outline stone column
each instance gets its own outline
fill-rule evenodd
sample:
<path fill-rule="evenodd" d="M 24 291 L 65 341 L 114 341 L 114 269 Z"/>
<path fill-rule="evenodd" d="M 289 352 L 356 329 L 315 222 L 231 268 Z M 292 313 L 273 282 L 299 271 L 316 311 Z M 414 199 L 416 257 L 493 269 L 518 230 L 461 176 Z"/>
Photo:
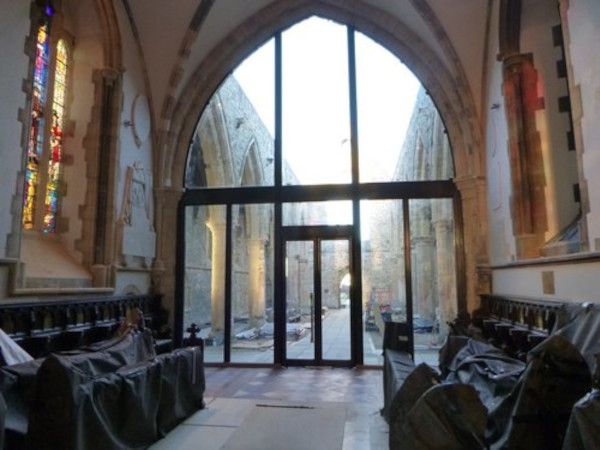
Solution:
<path fill-rule="evenodd" d="M 417 236 L 412 239 L 414 244 L 415 252 L 415 256 L 412 269 L 414 283 L 413 284 L 413 297 L 416 299 L 418 306 L 417 312 L 421 318 L 432 319 L 435 317 L 434 308 L 434 296 L 433 257 L 432 252 L 433 238 L 430 236 Z"/>
<path fill-rule="evenodd" d="M 456 273 L 455 266 L 453 230 L 452 209 L 448 207 L 450 200 L 438 204 L 434 209 L 433 225 L 435 230 L 436 248 L 437 283 L 437 301 L 439 309 L 439 314 L 440 336 L 446 336 L 448 332 L 446 322 L 451 321 L 457 316 L 456 285 Z"/>
<path fill-rule="evenodd" d="M 226 223 L 218 218 L 214 218 L 211 209 L 211 215 L 207 225 L 211 233 L 212 242 L 211 263 L 211 333 L 213 336 L 218 333 L 224 331 L 225 281 L 225 262 L 226 256 L 225 252 L 226 234 Z"/>
<path fill-rule="evenodd" d="M 152 293 L 163 294 L 163 306 L 170 311 L 169 318 L 171 326 L 174 326 L 175 296 L 176 247 L 177 243 L 175 230 L 177 230 L 177 214 L 179 201 L 182 195 L 182 189 L 154 187 L 155 209 L 155 223 L 157 239 L 156 254 L 151 271 Z"/>
<path fill-rule="evenodd" d="M 459 310 L 464 309 L 471 313 L 480 306 L 479 294 L 491 292 L 491 287 L 488 248 L 488 235 L 486 215 L 486 202 L 487 198 L 485 178 L 477 176 L 456 177 L 455 182 L 461 195 L 464 251 L 464 277 L 465 285 L 457 290 L 457 301 Z"/>
<path fill-rule="evenodd" d="M 430 200 L 418 200 L 413 203 L 415 211 L 411 216 L 411 238 L 414 249 L 414 257 L 412 262 L 413 284 L 413 296 L 418 306 L 418 312 L 421 318 L 433 319 L 435 315 L 434 310 L 434 285 L 433 257 L 432 250 L 434 243 L 430 228 L 431 213 Z"/>
<path fill-rule="evenodd" d="M 533 63 L 533 57 L 529 54 L 515 54 L 503 60 L 503 86 L 505 101 L 512 189 L 511 208 L 517 255 L 521 259 L 538 257 L 540 249 L 544 241 L 544 234 L 547 230 L 547 217 L 544 187 L 546 185 L 540 135 L 536 123 L 536 112 L 544 107 L 543 98 L 538 98 L 538 75 Z"/>
<path fill-rule="evenodd" d="M 265 239 L 248 239 L 249 281 L 248 291 L 249 301 L 249 313 L 250 327 L 260 327 L 264 324 L 266 299 L 265 294 Z"/>

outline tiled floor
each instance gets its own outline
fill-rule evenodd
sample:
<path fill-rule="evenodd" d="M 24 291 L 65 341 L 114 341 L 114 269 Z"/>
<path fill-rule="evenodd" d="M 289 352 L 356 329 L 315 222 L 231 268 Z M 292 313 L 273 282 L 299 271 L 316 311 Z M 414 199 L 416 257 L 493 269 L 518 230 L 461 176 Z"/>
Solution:
<path fill-rule="evenodd" d="M 378 412 L 383 404 L 382 372 L 378 370 L 328 368 L 206 368 L 206 408 L 196 413 L 174 430 L 166 438 L 151 446 L 152 450 L 222 449 L 236 430 L 247 418 L 257 403 L 295 402 L 302 405 L 319 404 L 325 402 L 344 408 L 345 420 L 342 450 L 355 450 L 386 449 L 388 445 L 388 427 Z M 270 450 L 294 448 L 288 441 L 262 450 Z"/>

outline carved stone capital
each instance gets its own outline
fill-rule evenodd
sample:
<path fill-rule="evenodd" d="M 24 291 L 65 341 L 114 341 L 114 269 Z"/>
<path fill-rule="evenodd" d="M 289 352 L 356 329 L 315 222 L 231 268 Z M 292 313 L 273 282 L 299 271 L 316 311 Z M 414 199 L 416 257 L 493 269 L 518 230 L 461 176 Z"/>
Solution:
<path fill-rule="evenodd" d="M 481 192 L 485 192 L 486 180 L 483 176 L 476 175 L 474 176 L 460 176 L 454 179 L 455 184 L 460 192 L 463 199 L 464 200 L 471 197 L 477 197 Z"/>

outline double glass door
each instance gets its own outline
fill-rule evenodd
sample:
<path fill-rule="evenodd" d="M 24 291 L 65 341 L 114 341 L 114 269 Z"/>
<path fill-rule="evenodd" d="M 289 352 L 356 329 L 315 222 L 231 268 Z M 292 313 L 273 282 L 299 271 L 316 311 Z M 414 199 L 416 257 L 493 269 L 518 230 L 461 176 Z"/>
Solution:
<path fill-rule="evenodd" d="M 287 365 L 331 365 L 350 366 L 352 362 L 352 324 L 351 251 L 351 227 L 324 227 L 302 226 L 300 227 L 284 227 L 284 290 L 286 322 L 285 357 Z"/>

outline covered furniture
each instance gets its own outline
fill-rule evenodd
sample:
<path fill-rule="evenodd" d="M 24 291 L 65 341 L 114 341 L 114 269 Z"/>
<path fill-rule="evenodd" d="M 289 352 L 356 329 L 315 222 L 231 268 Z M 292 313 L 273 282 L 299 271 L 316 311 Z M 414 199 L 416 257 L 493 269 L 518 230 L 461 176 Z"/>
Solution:
<path fill-rule="evenodd" d="M 393 352 L 386 351 L 384 384 L 387 388 L 384 411 L 390 427 L 390 448 L 444 448 L 465 450 L 517 448 L 562 450 L 578 448 L 597 448 L 600 441 L 600 420 L 597 414 L 600 382 L 600 304 L 572 304 L 557 309 L 544 308 L 541 300 L 528 304 L 522 299 L 514 306 L 511 299 L 500 304 L 508 307 L 494 308 L 495 332 L 507 325 L 511 331 L 524 330 L 531 336 L 544 338 L 523 356 L 522 349 L 510 345 L 508 339 L 499 341 L 497 337 L 514 337 L 514 333 L 498 333 L 474 332 L 472 337 L 468 335 L 450 335 L 440 351 L 439 372 L 422 364 L 405 374 L 410 365 L 405 363 L 408 359 L 403 355 L 396 361 Z M 548 318 L 547 322 L 535 321 L 530 324 L 522 319 L 532 317 L 534 311 L 541 318 Z M 485 318 L 478 323 L 483 327 L 493 322 Z M 545 325 L 536 329 L 534 324 Z"/>
<path fill-rule="evenodd" d="M 202 351 L 200 347 L 188 347 L 156 355 L 152 336 L 146 332 L 135 332 L 73 351 L 53 354 L 30 362 L 0 368 L 0 387 L 7 404 L 5 427 L 7 448 L 56 449 L 144 449 L 163 436 L 195 411 L 203 407 L 204 377 Z"/>

